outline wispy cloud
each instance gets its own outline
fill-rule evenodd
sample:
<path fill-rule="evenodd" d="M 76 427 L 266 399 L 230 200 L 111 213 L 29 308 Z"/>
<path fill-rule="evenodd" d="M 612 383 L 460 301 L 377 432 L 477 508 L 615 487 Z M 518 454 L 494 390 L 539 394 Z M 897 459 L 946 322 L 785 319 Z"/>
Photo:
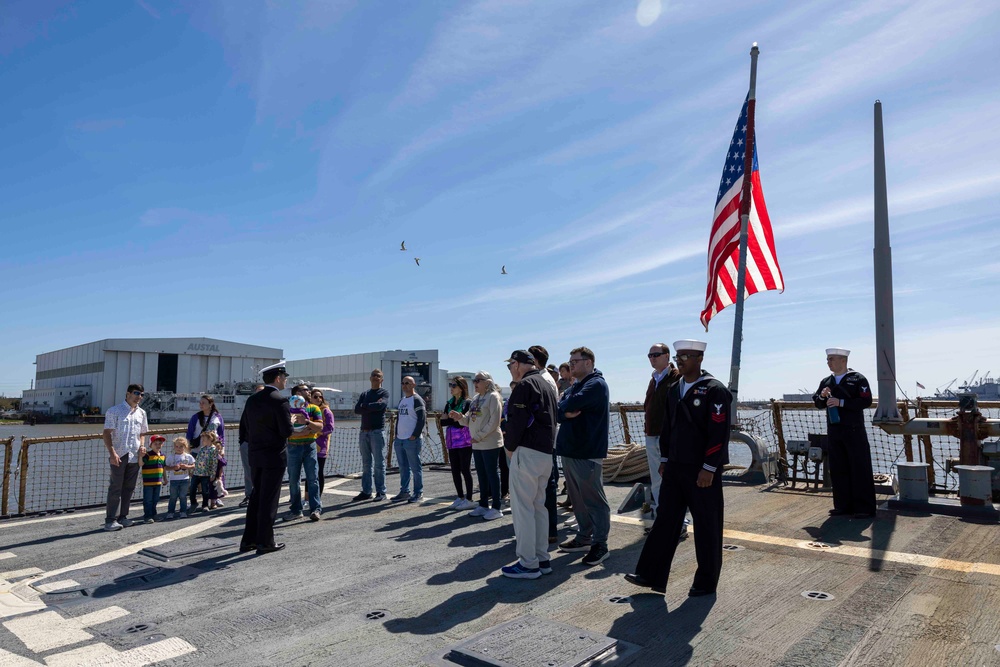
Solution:
<path fill-rule="evenodd" d="M 153 18 L 159 20 L 161 17 L 158 11 L 151 6 L 150 3 L 145 0 L 135 0 L 136 4 L 144 10 L 148 14 Z"/>

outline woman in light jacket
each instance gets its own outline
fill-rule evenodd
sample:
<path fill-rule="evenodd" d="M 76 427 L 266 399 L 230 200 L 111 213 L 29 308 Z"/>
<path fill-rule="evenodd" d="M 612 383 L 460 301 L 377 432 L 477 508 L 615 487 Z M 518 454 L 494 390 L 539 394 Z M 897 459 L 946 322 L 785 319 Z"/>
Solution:
<path fill-rule="evenodd" d="M 487 522 L 503 516 L 499 469 L 499 457 L 503 455 L 503 437 L 500 427 L 503 406 L 502 400 L 490 374 L 485 371 L 479 371 L 473 381 L 476 394 L 465 416 L 452 411 L 452 418 L 469 428 L 480 489 L 479 505 L 468 514 L 472 516 L 482 516 Z"/>

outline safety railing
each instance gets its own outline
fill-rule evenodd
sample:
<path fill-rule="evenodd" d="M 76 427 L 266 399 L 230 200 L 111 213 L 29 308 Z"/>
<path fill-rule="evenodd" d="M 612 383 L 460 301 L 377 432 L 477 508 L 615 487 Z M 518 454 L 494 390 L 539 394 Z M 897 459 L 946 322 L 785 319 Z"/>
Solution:
<path fill-rule="evenodd" d="M 0 440 L 0 454 L 2 454 L 2 498 L 0 498 L 0 516 L 8 516 L 8 512 L 10 495 L 11 490 L 10 485 L 14 437 L 12 436 Z"/>

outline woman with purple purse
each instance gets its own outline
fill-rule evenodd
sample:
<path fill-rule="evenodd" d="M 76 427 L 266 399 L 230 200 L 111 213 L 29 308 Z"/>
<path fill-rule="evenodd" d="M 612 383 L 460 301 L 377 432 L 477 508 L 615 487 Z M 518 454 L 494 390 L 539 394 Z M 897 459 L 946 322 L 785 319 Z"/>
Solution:
<path fill-rule="evenodd" d="M 452 411 L 463 414 L 469 409 L 468 384 L 465 378 L 458 376 L 449 381 L 449 387 L 452 395 L 447 402 L 441 420 L 441 425 L 446 428 L 445 438 L 457 497 L 450 507 L 457 510 L 470 510 L 478 505 L 472 500 L 473 492 L 471 466 L 472 456 L 472 442 L 469 428 L 461 425 L 458 421 L 448 416 Z"/>

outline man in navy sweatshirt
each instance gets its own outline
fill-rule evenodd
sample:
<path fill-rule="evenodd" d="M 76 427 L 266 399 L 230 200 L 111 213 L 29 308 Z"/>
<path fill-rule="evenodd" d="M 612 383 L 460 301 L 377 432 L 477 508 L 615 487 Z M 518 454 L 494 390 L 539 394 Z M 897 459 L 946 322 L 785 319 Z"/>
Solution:
<path fill-rule="evenodd" d="M 610 528 L 610 507 L 603 488 L 603 460 L 607 457 L 609 416 L 609 388 L 600 371 L 595 369 L 595 355 L 589 348 L 579 347 L 571 351 L 569 362 L 572 376 L 577 380 L 564 393 L 559 403 L 557 416 L 560 426 L 556 443 L 556 454 L 561 456 L 568 494 L 577 521 L 578 531 L 576 536 L 559 545 L 564 552 L 588 551 L 582 562 L 586 565 L 597 565 L 608 557 L 607 541 Z"/>

